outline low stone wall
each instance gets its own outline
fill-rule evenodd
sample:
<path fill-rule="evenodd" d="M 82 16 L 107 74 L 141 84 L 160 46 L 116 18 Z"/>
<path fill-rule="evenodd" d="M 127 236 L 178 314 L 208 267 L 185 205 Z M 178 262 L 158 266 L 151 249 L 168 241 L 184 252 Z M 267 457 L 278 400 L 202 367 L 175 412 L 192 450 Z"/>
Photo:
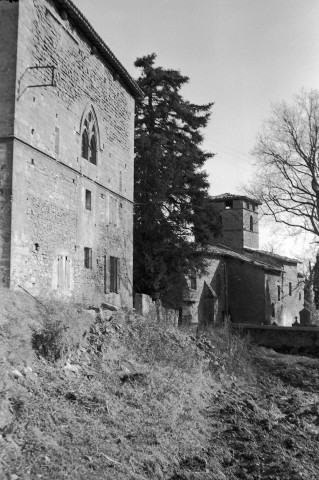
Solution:
<path fill-rule="evenodd" d="M 307 354 L 315 355 L 319 357 L 319 328 L 314 326 L 304 327 L 284 327 L 264 325 L 255 326 L 244 324 L 237 324 L 233 326 L 233 328 L 250 336 L 252 342 L 261 346 L 272 348 L 281 352 Z"/>
<path fill-rule="evenodd" d="M 179 311 L 177 310 L 164 308 L 159 301 L 153 301 L 148 295 L 144 294 L 136 294 L 134 297 L 134 307 L 136 312 L 142 315 L 155 314 L 158 320 L 166 324 L 178 327 Z"/>

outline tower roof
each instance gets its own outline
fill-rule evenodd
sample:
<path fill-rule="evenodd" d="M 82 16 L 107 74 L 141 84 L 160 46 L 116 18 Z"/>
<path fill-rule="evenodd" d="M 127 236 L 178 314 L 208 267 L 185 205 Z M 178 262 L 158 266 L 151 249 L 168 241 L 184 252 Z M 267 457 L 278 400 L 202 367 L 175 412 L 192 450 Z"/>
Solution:
<path fill-rule="evenodd" d="M 249 197 L 244 195 L 238 195 L 229 193 L 225 193 L 220 195 L 211 197 L 212 200 L 218 202 L 228 200 L 244 200 L 253 203 L 257 205 L 261 205 L 262 203 L 258 200 L 254 198 Z"/>

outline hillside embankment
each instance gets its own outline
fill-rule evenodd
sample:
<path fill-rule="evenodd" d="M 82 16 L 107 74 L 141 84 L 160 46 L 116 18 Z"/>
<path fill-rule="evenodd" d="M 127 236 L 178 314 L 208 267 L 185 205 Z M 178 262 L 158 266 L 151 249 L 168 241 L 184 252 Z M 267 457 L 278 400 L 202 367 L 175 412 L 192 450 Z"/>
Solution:
<path fill-rule="evenodd" d="M 140 317 L 132 311 L 110 312 L 101 316 L 92 314 L 79 305 L 43 300 L 41 304 L 25 294 L 0 289 L 0 479 L 16 480 L 43 479 L 178 480 L 271 479 L 269 480 L 319 479 L 319 359 L 281 355 L 273 351 L 251 346 L 247 340 L 230 333 L 226 325 L 197 338 L 159 322 L 153 317 Z"/>

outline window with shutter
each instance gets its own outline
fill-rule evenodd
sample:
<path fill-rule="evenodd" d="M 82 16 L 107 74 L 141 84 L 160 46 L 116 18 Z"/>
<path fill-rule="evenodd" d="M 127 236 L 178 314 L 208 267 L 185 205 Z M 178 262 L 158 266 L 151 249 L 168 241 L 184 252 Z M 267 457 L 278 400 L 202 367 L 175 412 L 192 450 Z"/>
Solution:
<path fill-rule="evenodd" d="M 84 267 L 90 269 L 92 269 L 92 249 L 87 247 L 84 247 Z"/>
<path fill-rule="evenodd" d="M 116 257 L 110 257 L 110 292 L 119 293 L 120 289 L 120 259 Z"/>

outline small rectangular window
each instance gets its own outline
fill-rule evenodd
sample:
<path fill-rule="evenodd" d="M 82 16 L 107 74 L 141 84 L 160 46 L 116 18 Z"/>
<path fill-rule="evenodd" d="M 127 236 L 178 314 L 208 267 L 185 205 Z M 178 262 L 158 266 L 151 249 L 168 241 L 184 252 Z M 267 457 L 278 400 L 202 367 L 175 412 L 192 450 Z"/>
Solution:
<path fill-rule="evenodd" d="M 293 283 L 289 282 L 289 296 L 292 296 L 292 284 Z"/>
<path fill-rule="evenodd" d="M 279 302 L 281 299 L 281 288 L 278 284 L 277 289 L 277 298 Z"/>
<path fill-rule="evenodd" d="M 110 257 L 110 292 L 119 293 L 120 289 L 120 259 L 116 257 Z"/>
<path fill-rule="evenodd" d="M 190 277 L 190 285 L 191 289 L 196 290 L 197 288 L 197 280 L 196 275 L 194 272 Z"/>
<path fill-rule="evenodd" d="M 92 269 L 92 249 L 87 247 L 84 247 L 84 267 L 88 269 Z"/>
<path fill-rule="evenodd" d="M 221 275 L 218 273 L 216 276 L 216 293 L 217 295 L 221 295 L 221 289 L 222 291 L 221 284 Z"/>
<path fill-rule="evenodd" d="M 85 207 L 87 210 L 91 210 L 91 204 L 92 196 L 91 191 L 87 190 L 85 190 Z"/>
<path fill-rule="evenodd" d="M 228 209 L 232 209 L 233 207 L 233 200 L 226 200 L 225 203 L 225 208 Z"/>
<path fill-rule="evenodd" d="M 299 293 L 299 301 L 303 300 L 302 299 L 302 295 L 300 291 Z"/>

